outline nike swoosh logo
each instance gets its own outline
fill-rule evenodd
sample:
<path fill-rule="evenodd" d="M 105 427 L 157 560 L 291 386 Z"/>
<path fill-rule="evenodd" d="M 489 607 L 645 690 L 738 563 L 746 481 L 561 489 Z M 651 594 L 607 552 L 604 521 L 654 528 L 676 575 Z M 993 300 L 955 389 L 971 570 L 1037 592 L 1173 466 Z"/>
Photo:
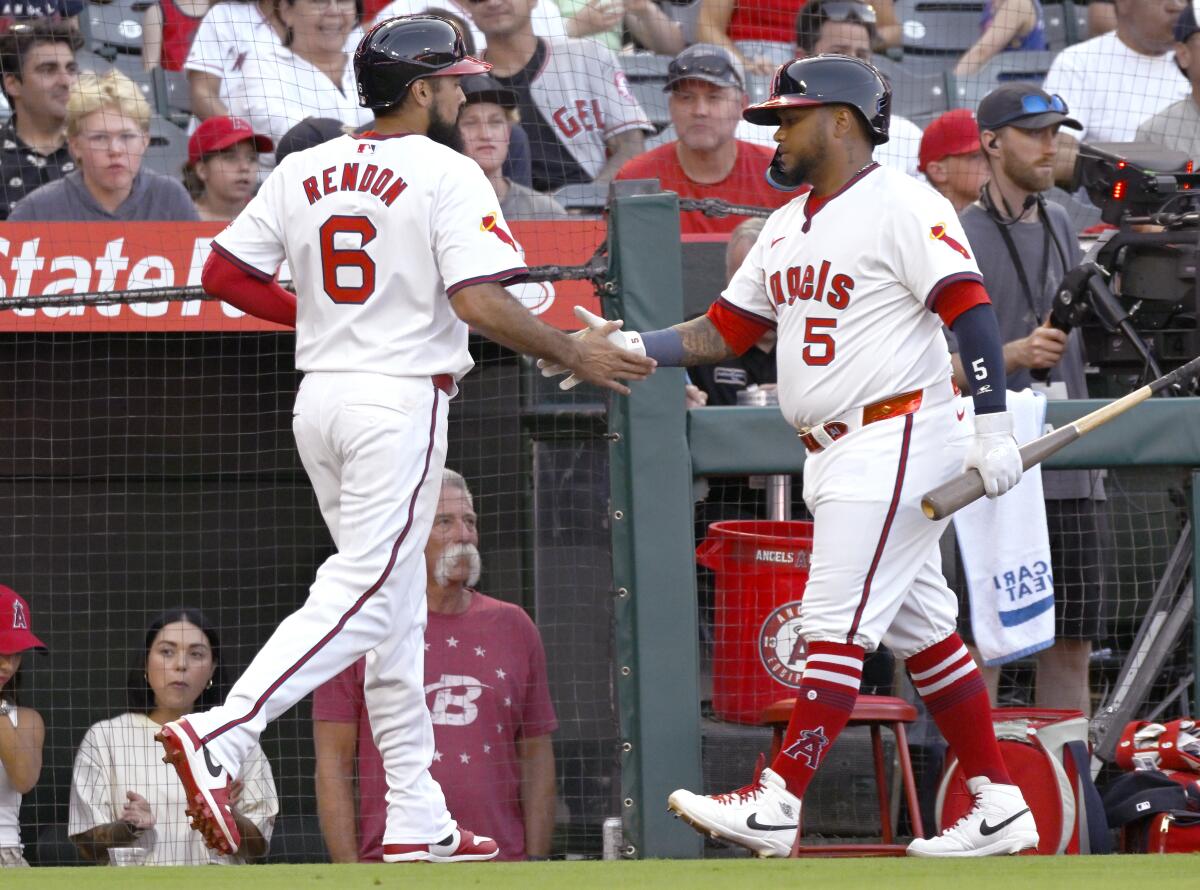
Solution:
<path fill-rule="evenodd" d="M 781 237 L 773 239 L 770 246 L 773 247 L 778 243 L 786 238 L 786 236 L 781 236 Z"/>
<path fill-rule="evenodd" d="M 753 830 L 767 831 L 790 830 L 797 830 L 798 824 L 790 824 L 776 825 L 760 823 L 757 818 L 757 813 L 753 813 L 747 818 L 746 823 L 749 828 Z"/>
<path fill-rule="evenodd" d="M 222 767 L 214 762 L 210 755 L 209 751 L 206 747 L 202 747 L 203 755 L 207 769 L 214 778 L 220 778 L 223 772 Z"/>
<path fill-rule="evenodd" d="M 1030 811 L 1028 807 L 1019 812 L 1000 823 L 993 826 L 988 824 L 986 819 L 982 821 L 979 829 L 981 836 L 989 836 L 998 832 Z"/>

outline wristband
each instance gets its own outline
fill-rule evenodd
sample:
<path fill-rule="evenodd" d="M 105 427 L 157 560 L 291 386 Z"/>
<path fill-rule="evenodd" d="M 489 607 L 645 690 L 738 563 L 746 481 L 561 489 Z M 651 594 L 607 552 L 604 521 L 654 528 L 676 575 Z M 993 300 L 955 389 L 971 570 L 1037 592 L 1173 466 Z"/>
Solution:
<path fill-rule="evenodd" d="M 684 365 L 685 352 L 681 336 L 674 327 L 654 331 L 642 332 L 640 336 L 643 342 L 646 356 L 655 360 L 661 367 L 680 367 Z"/>

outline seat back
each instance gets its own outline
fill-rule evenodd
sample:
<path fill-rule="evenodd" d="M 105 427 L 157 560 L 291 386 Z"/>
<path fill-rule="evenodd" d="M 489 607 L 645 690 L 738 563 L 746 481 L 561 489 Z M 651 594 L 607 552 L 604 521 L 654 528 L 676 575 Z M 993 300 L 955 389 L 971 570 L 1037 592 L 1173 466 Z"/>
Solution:
<path fill-rule="evenodd" d="M 903 50 L 907 53 L 958 56 L 974 45 L 981 33 L 982 3 L 975 0 L 949 2 L 945 0 L 897 0 L 896 13 L 901 25 Z"/>

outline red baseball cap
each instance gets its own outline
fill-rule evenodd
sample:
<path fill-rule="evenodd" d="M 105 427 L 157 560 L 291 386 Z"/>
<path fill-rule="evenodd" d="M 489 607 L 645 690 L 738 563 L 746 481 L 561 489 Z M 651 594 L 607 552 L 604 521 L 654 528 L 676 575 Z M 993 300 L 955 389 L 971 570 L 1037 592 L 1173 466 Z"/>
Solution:
<path fill-rule="evenodd" d="M 0 584 L 0 654 L 11 655 L 31 649 L 46 649 L 46 645 L 30 631 L 30 615 L 28 606 L 25 600 L 10 588 Z"/>
<path fill-rule="evenodd" d="M 244 141 L 253 141 L 257 152 L 271 152 L 275 149 L 273 142 L 269 137 L 255 133 L 249 123 L 240 118 L 227 116 L 210 117 L 202 122 L 188 140 L 188 164 L 195 164 L 205 155 L 217 152 Z"/>
<path fill-rule="evenodd" d="M 920 143 L 918 171 L 924 173 L 929 162 L 940 161 L 951 156 L 969 154 L 981 149 L 978 125 L 972 112 L 967 109 L 955 109 L 941 115 L 930 124 L 924 132 Z"/>

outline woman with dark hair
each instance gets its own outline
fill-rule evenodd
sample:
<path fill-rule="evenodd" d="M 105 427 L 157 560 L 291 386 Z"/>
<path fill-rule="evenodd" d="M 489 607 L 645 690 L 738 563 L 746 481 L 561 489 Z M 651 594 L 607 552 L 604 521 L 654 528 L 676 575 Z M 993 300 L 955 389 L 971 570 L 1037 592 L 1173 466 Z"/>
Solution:
<path fill-rule="evenodd" d="M 31 632 L 29 610 L 25 600 L 8 587 L 0 585 L 0 867 L 19 867 L 28 865 L 22 854 L 18 819 L 22 796 L 34 787 L 40 776 L 44 738 L 44 722 L 36 710 L 20 706 L 17 696 L 18 674 L 24 652 L 34 649 L 45 649 L 44 644 Z"/>
<path fill-rule="evenodd" d="M 148 626 L 143 645 L 129 673 L 127 693 L 129 711 L 91 726 L 84 738 L 74 764 L 68 832 L 86 860 L 108 862 L 112 848 L 133 848 L 133 860 L 153 865 L 185 865 L 257 860 L 266 856 L 278 802 L 272 771 L 262 749 L 256 745 L 242 768 L 236 790 L 236 817 L 244 842 L 236 857 L 223 857 L 209 851 L 198 833 L 191 831 L 182 788 L 170 766 L 163 763 L 154 735 L 162 724 L 185 714 L 219 704 L 225 697 L 227 684 L 218 635 L 200 610 L 184 607 L 161 613 Z"/>

